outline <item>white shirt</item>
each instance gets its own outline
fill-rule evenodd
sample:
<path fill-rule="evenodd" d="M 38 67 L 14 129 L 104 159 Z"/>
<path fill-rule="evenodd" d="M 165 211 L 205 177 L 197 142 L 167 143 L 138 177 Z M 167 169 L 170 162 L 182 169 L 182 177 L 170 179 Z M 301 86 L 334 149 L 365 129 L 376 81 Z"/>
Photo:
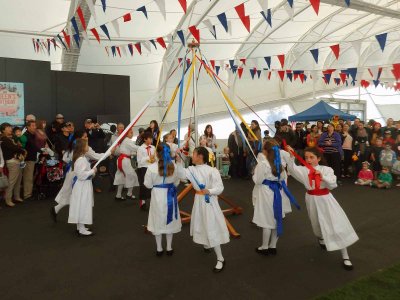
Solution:
<path fill-rule="evenodd" d="M 152 145 L 147 146 L 146 144 L 142 144 L 137 150 L 137 156 L 138 168 L 142 168 L 144 167 L 146 168 L 152 164 L 149 162 L 150 156 L 154 156 L 155 154 L 155 147 Z M 148 149 L 146 148 L 149 147 Z"/>

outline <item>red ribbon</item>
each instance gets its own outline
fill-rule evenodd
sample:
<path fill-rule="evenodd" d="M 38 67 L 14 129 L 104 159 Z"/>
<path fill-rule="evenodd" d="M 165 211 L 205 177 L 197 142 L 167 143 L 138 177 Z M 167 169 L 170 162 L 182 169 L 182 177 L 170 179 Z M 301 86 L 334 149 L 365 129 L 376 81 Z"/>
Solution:
<path fill-rule="evenodd" d="M 320 190 L 321 179 L 321 175 L 316 173 L 316 170 L 310 165 L 300 156 L 295 152 L 290 150 L 290 151 L 287 150 L 287 144 L 285 139 L 283 139 L 282 142 L 283 147 L 286 151 L 290 152 L 299 162 L 309 170 L 309 174 L 308 175 L 309 179 L 309 183 L 312 188 L 312 182 L 315 181 L 315 190 Z"/>
<path fill-rule="evenodd" d="M 131 157 L 125 154 L 121 154 L 118 158 L 117 162 L 117 166 L 118 170 L 120 170 L 124 175 L 125 177 L 125 174 L 122 167 L 122 163 L 123 159 L 128 158 L 129 158 Z"/>

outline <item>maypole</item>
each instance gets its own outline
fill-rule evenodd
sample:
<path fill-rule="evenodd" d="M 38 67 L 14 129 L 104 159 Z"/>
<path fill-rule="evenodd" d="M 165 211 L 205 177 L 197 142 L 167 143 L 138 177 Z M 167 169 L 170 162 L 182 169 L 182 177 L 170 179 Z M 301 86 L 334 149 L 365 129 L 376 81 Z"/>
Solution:
<path fill-rule="evenodd" d="M 192 81 L 193 87 L 193 102 L 194 120 L 195 140 L 195 144 L 197 147 L 199 143 L 198 130 L 198 119 L 197 114 L 198 110 L 197 89 L 196 70 L 196 66 L 194 65 L 193 74 L 193 78 L 194 80 Z M 199 46 L 199 43 L 197 43 L 193 40 L 192 42 L 188 44 L 188 46 L 191 50 L 192 54 L 192 63 L 194 64 L 196 59 L 196 53 Z"/>

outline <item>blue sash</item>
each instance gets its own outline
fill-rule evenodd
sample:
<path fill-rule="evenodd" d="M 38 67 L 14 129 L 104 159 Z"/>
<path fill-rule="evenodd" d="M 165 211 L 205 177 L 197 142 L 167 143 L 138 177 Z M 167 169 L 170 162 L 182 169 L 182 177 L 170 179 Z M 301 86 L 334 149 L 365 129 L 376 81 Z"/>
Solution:
<path fill-rule="evenodd" d="M 268 186 L 274 193 L 273 209 L 274 213 L 274 217 L 276 221 L 277 225 L 277 235 L 279 236 L 283 233 L 282 204 L 282 196 L 280 192 L 281 189 L 283 189 L 285 193 L 288 197 L 291 203 L 296 206 L 297 209 L 300 209 L 300 207 L 295 199 L 288 189 L 285 181 L 272 181 L 265 179 L 262 184 Z"/>
<path fill-rule="evenodd" d="M 174 184 L 172 183 L 167 184 L 163 184 L 155 185 L 152 187 L 157 188 L 164 188 L 168 189 L 167 200 L 167 208 L 168 206 L 167 215 L 167 225 L 173 221 L 173 215 L 177 221 L 178 217 L 178 207 L 177 194 L 177 190 Z"/>
<path fill-rule="evenodd" d="M 72 188 L 74 188 L 75 183 L 76 183 L 78 178 L 76 177 L 78 176 L 74 176 L 72 182 Z M 93 177 L 94 176 L 90 176 L 85 180 L 91 180 Z"/>
<path fill-rule="evenodd" d="M 65 175 L 71 170 L 72 164 L 72 159 L 70 162 L 66 164 L 65 171 Z"/>
<path fill-rule="evenodd" d="M 199 182 L 192 172 L 188 169 L 192 176 L 194 180 L 200 189 L 200 190 L 204 190 L 205 189 L 205 185 L 200 183 Z M 210 203 L 210 196 L 209 194 L 205 194 L 204 197 L 205 197 L 205 201 L 206 203 Z"/>

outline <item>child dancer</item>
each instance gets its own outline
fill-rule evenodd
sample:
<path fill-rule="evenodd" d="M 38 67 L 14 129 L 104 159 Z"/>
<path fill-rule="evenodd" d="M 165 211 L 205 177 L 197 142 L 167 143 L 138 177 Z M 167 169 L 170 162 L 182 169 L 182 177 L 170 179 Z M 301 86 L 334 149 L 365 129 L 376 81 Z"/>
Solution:
<path fill-rule="evenodd" d="M 78 139 L 82 139 L 88 142 L 87 132 L 83 131 L 77 131 L 74 135 L 77 140 L 71 140 L 67 150 L 63 156 L 63 160 L 66 165 L 65 168 L 65 178 L 62 187 L 54 200 L 58 203 L 55 207 L 52 207 L 50 211 L 54 222 L 57 222 L 57 216 L 60 210 L 64 207 L 70 204 L 70 200 L 72 189 L 73 179 L 75 175 L 74 171 L 72 170 L 73 160 L 73 155 L 76 142 Z M 105 154 L 101 153 L 96 153 L 89 145 L 87 153 L 85 153 L 85 157 L 90 161 L 96 161 L 100 159 Z"/>
<path fill-rule="evenodd" d="M 321 152 L 316 148 L 305 148 L 305 160 L 311 170 L 306 167 L 296 165 L 293 158 L 288 161 L 288 169 L 291 175 L 297 180 L 304 185 L 307 190 L 305 198 L 308 213 L 314 233 L 318 239 L 320 247 L 329 251 L 341 250 L 343 261 L 343 267 L 347 270 L 352 270 L 353 266 L 348 256 L 347 247 L 355 243 L 359 239 L 345 213 L 329 190 L 337 187 L 336 178 L 332 168 L 325 166 L 320 166 L 319 163 L 322 157 Z M 294 150 L 290 147 L 287 147 L 293 157 Z"/>
<path fill-rule="evenodd" d="M 387 167 L 383 166 L 382 169 L 381 173 L 378 175 L 378 179 L 372 182 L 372 186 L 379 188 L 384 188 L 388 189 L 392 186 L 393 178 L 389 170 L 389 167 Z"/>
<path fill-rule="evenodd" d="M 97 170 L 96 168 L 91 169 L 90 164 L 85 155 L 89 149 L 87 141 L 82 139 L 78 139 L 75 146 L 73 158 L 73 170 L 75 174 L 73 181 L 72 193 L 70 199 L 70 203 L 68 223 L 77 224 L 78 236 L 90 236 L 94 233 L 90 231 L 84 225 L 92 225 L 92 211 L 94 204 L 92 178 L 95 174 Z"/>
<path fill-rule="evenodd" d="M 230 152 L 229 147 L 225 147 L 223 150 L 222 159 L 222 167 L 221 174 L 223 179 L 228 179 L 230 178 L 229 174 L 230 164 L 231 166 L 230 159 Z"/>
<path fill-rule="evenodd" d="M 369 168 L 370 164 L 366 161 L 362 163 L 362 168 L 359 173 L 358 175 L 358 179 L 355 182 L 356 185 L 371 185 L 372 182 L 374 178 L 374 174 L 373 173 Z"/>
<path fill-rule="evenodd" d="M 117 162 L 117 170 L 114 179 L 114 183 L 117 187 L 117 193 L 114 200 L 124 200 L 126 199 L 122 196 L 122 192 L 124 187 L 128 189 L 126 196 L 129 199 L 136 199 L 132 192 L 134 187 L 139 185 L 138 177 L 135 171 L 132 166 L 131 157 L 137 153 L 138 146 L 132 141 L 133 133 L 132 129 L 127 132 L 120 145 L 116 151 L 119 156 Z"/>
<path fill-rule="evenodd" d="M 140 209 L 147 210 L 146 204 L 146 200 L 150 199 L 151 195 L 151 191 L 144 185 L 144 179 L 148 166 L 155 162 L 155 148 L 152 144 L 153 141 L 151 132 L 146 131 L 143 136 L 144 143 L 138 148 L 137 153 L 138 168 L 137 170 L 139 182 L 139 189 Z"/>
<path fill-rule="evenodd" d="M 174 143 L 174 138 L 172 134 L 170 133 L 166 135 L 166 144 L 169 146 L 172 159 L 175 159 L 176 155 L 176 153 L 178 150 L 178 145 Z"/>
<path fill-rule="evenodd" d="M 173 254 L 172 244 L 173 234 L 181 231 L 182 225 L 178 207 L 176 186 L 179 184 L 180 180 L 177 174 L 177 171 L 171 157 L 169 145 L 157 146 L 157 154 L 158 162 L 155 162 L 148 167 L 144 180 L 144 184 L 146 188 L 151 189 L 151 199 L 149 212 L 147 229 L 155 236 L 157 246 L 156 255 L 160 256 L 164 253 L 162 245 L 162 234 L 165 234 L 167 243 L 166 254 L 170 256 Z"/>
<path fill-rule="evenodd" d="M 180 178 L 185 179 L 189 179 L 192 183 L 196 193 L 191 216 L 190 233 L 195 243 L 203 245 L 207 253 L 213 247 L 217 257 L 217 263 L 213 270 L 216 274 L 223 270 L 226 263 L 222 254 L 221 245 L 229 242 L 229 235 L 224 216 L 218 202 L 218 195 L 221 194 L 224 188 L 220 174 L 218 170 L 207 165 L 209 153 L 204 147 L 199 147 L 194 149 L 193 154 L 192 161 L 195 165 L 184 169 L 181 163 L 178 164 L 178 173 Z"/>
<path fill-rule="evenodd" d="M 276 246 L 279 237 L 282 233 L 282 222 L 285 215 L 282 198 L 281 189 L 285 193 L 292 203 L 299 207 L 293 196 L 289 192 L 286 185 L 286 181 L 287 177 L 282 165 L 279 145 L 276 141 L 271 139 L 264 143 L 263 152 L 265 159 L 260 161 L 257 165 L 254 172 L 253 179 L 255 186 L 253 193 L 254 198 L 254 210 L 253 223 L 263 229 L 262 240 L 262 245 L 254 250 L 258 253 L 264 255 L 270 254 L 277 255 Z"/>

